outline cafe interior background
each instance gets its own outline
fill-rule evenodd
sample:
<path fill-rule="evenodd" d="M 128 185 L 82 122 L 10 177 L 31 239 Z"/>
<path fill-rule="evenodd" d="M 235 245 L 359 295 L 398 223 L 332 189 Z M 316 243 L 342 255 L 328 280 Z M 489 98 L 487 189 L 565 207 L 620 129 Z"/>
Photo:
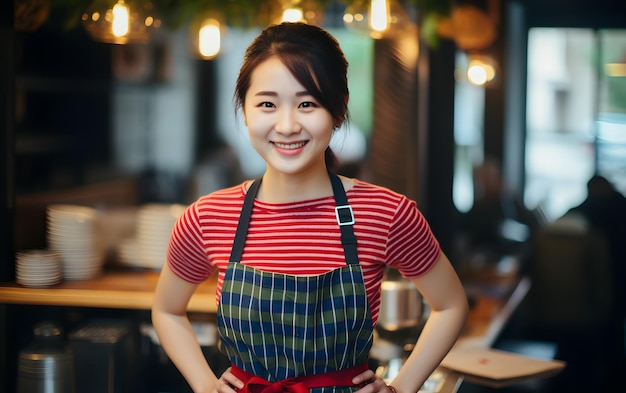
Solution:
<path fill-rule="evenodd" d="M 511 199 L 521 201 L 540 226 L 549 225 L 586 197 L 586 181 L 596 172 L 608 178 L 621 193 L 626 193 L 626 11 L 625 3 L 548 0 L 389 1 L 387 11 L 368 12 L 369 1 L 291 0 L 287 1 L 137 0 L 17 0 L 0 4 L 0 92 L 2 135 L 2 232 L 0 282 L 16 280 L 16 255 L 22 251 L 46 248 L 46 205 L 66 203 L 91 206 L 103 215 L 153 204 L 186 205 L 203 194 L 262 174 L 263 164 L 247 142 L 246 129 L 232 105 L 233 84 L 246 46 L 263 26 L 281 20 L 303 20 L 326 27 L 338 38 L 350 63 L 351 121 L 331 142 L 342 164 L 342 172 L 389 187 L 415 199 L 459 272 L 500 261 L 501 255 L 478 258 L 463 241 L 459 218 L 470 210 L 478 193 L 477 168 L 494 164 Z M 29 307 L 1 305 L 3 388 L 11 387 L 17 350 L 29 340 L 34 318 Z M 505 254 L 526 252 L 533 228 L 511 217 L 503 228 L 509 247 Z M 129 11 L 130 31 L 114 33 L 118 10 Z M 370 24 L 389 11 L 388 30 L 380 30 Z M 109 235 L 111 248 L 125 240 Z M 116 249 L 105 262 L 116 267 Z M 36 309 L 42 316 L 59 312 Z"/>

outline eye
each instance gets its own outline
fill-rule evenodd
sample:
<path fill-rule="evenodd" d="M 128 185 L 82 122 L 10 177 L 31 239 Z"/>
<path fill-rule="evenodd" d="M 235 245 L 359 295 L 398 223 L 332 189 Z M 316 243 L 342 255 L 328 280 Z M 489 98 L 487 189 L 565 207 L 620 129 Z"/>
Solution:
<path fill-rule="evenodd" d="M 314 102 L 308 101 L 304 101 L 306 102 L 302 102 L 299 106 L 299 108 L 307 109 L 310 108 L 315 108 L 319 106 Z"/>
<path fill-rule="evenodd" d="M 261 108 L 266 108 L 270 109 L 275 107 L 275 106 L 272 102 L 266 101 L 262 102 L 260 102 L 257 106 Z"/>

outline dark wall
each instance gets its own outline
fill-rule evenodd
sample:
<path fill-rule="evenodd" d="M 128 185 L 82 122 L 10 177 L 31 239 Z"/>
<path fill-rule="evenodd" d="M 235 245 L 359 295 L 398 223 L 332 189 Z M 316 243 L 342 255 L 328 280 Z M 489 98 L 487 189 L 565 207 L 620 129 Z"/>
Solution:
<path fill-rule="evenodd" d="M 6 261 L 13 261 L 13 244 L 12 239 L 13 211 L 14 211 L 12 150 L 13 146 L 13 117 L 14 111 L 13 100 L 14 94 L 12 73 L 14 36 L 12 27 L 13 21 L 13 1 L 2 1 L 0 5 L 0 53 L 0 170 L 0 232 L 1 236 L 0 245 L 0 281 L 7 281 L 12 275 L 13 264 Z M 0 304 L 0 381 L 7 381 L 9 378 L 6 370 L 9 368 L 8 350 L 7 319 L 8 321 L 6 306 Z M 5 389 L 4 382 L 0 382 L 0 390 Z"/>
<path fill-rule="evenodd" d="M 0 233 L 2 237 L 0 244 L 0 280 L 4 281 L 9 277 L 11 268 L 5 261 L 12 260 L 13 256 L 11 236 L 13 219 L 14 199 L 13 185 L 14 181 L 13 166 L 13 149 L 14 143 L 13 139 L 14 133 L 13 129 L 14 119 L 14 84 L 13 77 L 14 57 L 13 53 L 15 38 L 13 28 L 13 2 L 5 1 L 0 3 L 0 53 L 0 130 L 1 134 L 0 141 L 0 158 L 1 162 L 0 183 L 0 202 L 1 206 L 0 213 Z"/>
<path fill-rule="evenodd" d="M 16 193 L 29 193 L 85 184 L 86 171 L 92 166 L 109 161 L 111 153 L 110 139 L 111 73 L 111 45 L 96 42 L 88 37 L 84 29 L 79 26 L 69 30 L 63 27 L 60 17 L 52 13 L 43 25 L 34 31 L 16 31 L 15 36 L 15 60 L 16 106 L 15 127 L 16 149 L 14 157 L 16 176 Z"/>

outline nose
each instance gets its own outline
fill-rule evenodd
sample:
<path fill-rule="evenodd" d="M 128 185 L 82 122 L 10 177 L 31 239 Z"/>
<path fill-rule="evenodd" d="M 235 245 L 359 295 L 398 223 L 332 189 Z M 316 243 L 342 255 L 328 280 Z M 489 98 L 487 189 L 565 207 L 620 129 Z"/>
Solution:
<path fill-rule="evenodd" d="M 291 134 L 300 132 L 301 128 L 298 120 L 297 115 L 293 110 L 284 108 L 279 111 L 275 127 L 276 132 L 283 134 Z"/>

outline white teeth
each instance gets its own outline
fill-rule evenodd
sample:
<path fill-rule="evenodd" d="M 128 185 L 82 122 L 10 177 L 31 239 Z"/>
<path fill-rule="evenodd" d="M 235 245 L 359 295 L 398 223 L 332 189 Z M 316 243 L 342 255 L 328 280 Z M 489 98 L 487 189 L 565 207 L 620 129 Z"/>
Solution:
<path fill-rule="evenodd" d="M 274 142 L 274 145 L 279 148 L 286 149 L 296 149 L 301 147 L 305 145 L 305 142 L 292 143 L 290 144 Z"/>

